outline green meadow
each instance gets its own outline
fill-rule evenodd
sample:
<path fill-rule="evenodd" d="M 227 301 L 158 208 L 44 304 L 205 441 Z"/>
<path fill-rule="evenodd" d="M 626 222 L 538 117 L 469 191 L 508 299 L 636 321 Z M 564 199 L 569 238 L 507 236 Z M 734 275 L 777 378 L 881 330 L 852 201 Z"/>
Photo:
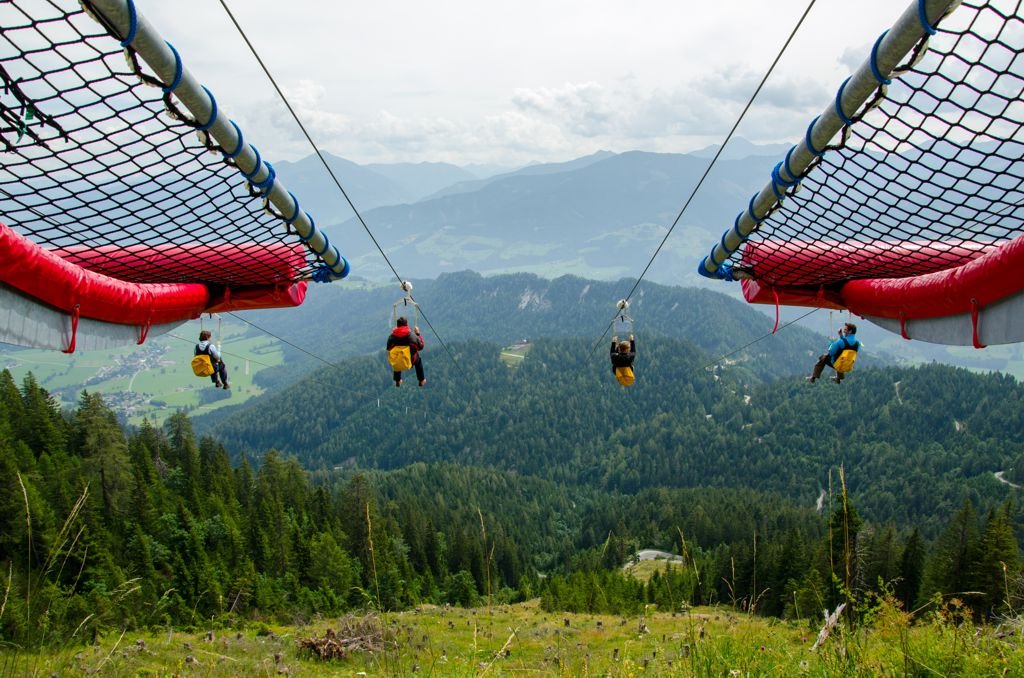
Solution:
<path fill-rule="evenodd" d="M 504 348 L 500 351 L 499 358 L 507 367 L 519 367 L 530 352 L 532 345 L 528 343 L 523 343 Z"/>
<path fill-rule="evenodd" d="M 404 675 L 469 676 L 495 675 L 606 676 L 665 675 L 692 676 L 868 676 L 887 675 L 984 676 L 1024 675 L 1021 620 L 1008 620 L 998 626 L 975 627 L 953 602 L 916 619 L 885 600 L 877 601 L 863 625 L 850 629 L 841 621 L 816 649 L 820 620 L 785 622 L 748 615 L 728 608 L 697 608 L 666 613 L 652 610 L 634 617 L 546 612 L 536 602 L 469 609 L 427 606 L 400 613 L 355 615 L 289 627 L 258 623 L 236 628 L 208 628 L 197 622 L 193 631 L 112 631 L 88 643 L 72 637 L 61 648 L 40 652 L 20 652 L 8 645 L 0 656 L 0 672 L 4 675 L 177 675 L 228 676 L 289 675 L 320 676 Z"/>
<path fill-rule="evenodd" d="M 277 340 L 265 335 L 245 336 L 245 326 L 239 323 L 224 323 L 221 328 L 221 349 L 228 367 L 231 390 L 226 392 L 215 389 L 208 378 L 197 378 L 191 373 L 190 362 L 201 325 L 194 321 L 166 335 L 151 338 L 141 346 L 132 345 L 97 351 L 78 351 L 70 355 L 50 350 L 17 350 L 1 344 L 0 361 L 19 383 L 30 373 L 40 385 L 67 406 L 74 405 L 83 390 L 103 395 L 108 404 L 131 424 L 139 424 L 145 419 L 161 422 L 180 409 L 195 415 L 230 405 L 237 405 L 261 394 L 263 390 L 252 381 L 259 371 L 282 364 L 283 354 Z"/>

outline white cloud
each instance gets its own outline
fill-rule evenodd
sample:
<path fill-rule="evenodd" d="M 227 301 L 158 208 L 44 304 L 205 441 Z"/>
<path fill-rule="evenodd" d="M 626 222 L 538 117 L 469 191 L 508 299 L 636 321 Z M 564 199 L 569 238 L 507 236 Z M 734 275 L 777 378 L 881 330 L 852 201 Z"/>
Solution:
<path fill-rule="evenodd" d="M 616 128 L 617 119 L 621 114 L 620 109 L 615 106 L 618 93 L 611 92 L 602 85 L 592 82 L 577 84 L 569 83 L 560 88 L 548 88 L 534 89 L 520 88 L 513 94 L 512 103 L 525 114 L 538 114 L 551 120 L 558 120 L 570 133 L 586 137 L 593 137 L 613 132 Z"/>
<path fill-rule="evenodd" d="M 297 21 L 283 24 L 267 0 L 229 3 L 236 17 L 320 148 L 358 162 L 427 161 L 519 163 L 570 159 L 599 149 L 685 151 L 722 140 L 805 8 L 807 0 L 779 0 L 769 5 L 740 0 L 719 0 L 696 9 L 691 4 L 664 1 L 632 6 L 606 0 L 568 0 L 558 3 L 523 0 L 513 7 L 461 0 L 428 6 L 391 2 L 356 5 L 293 0 L 289 6 Z M 897 18 L 891 0 L 864 0 L 855 12 L 839 2 L 817 3 L 738 132 L 753 141 L 792 140 L 827 103 L 842 80 L 866 55 L 876 36 Z M 195 74 L 215 91 L 219 101 L 269 157 L 294 160 L 312 151 L 225 15 L 199 0 L 139 0 L 140 9 L 179 47 Z M 201 33 L 187 17 L 198 15 L 207 23 Z"/>

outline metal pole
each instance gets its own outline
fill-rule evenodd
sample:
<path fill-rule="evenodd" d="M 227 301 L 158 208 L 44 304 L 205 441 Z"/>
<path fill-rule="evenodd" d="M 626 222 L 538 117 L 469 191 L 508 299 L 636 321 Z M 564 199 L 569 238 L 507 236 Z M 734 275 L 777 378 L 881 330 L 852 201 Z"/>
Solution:
<path fill-rule="evenodd" d="M 914 0 L 890 29 L 882 35 L 869 57 L 840 88 L 835 101 L 812 123 L 805 137 L 788 152 L 771 181 L 752 199 L 748 208 L 737 217 L 735 225 L 724 233 L 720 241 L 698 266 L 698 272 L 705 277 L 728 277 L 719 273 L 719 268 L 743 243 L 781 199 L 788 187 L 798 183 L 809 166 L 835 136 L 847 125 L 840 113 L 848 119 L 854 115 L 883 83 L 878 79 L 888 80 L 893 71 L 925 35 L 932 33 L 934 25 L 951 10 L 960 4 L 960 0 Z"/>
<path fill-rule="evenodd" d="M 134 33 L 128 46 L 139 55 L 165 85 L 178 81 L 172 93 L 198 122 L 209 127 L 208 132 L 222 148 L 230 152 L 239 149 L 239 153 L 233 158 L 239 170 L 254 185 L 264 183 L 273 178 L 267 194 L 269 202 L 290 222 L 312 252 L 318 255 L 329 267 L 331 280 L 346 277 L 349 271 L 349 264 L 323 232 L 317 229 L 309 215 L 299 207 L 298 200 L 291 195 L 280 179 L 271 176 L 271 169 L 250 144 L 238 149 L 243 140 L 235 125 L 219 106 L 215 106 L 212 95 L 194 78 L 176 53 L 157 31 L 134 6 L 133 0 L 86 0 L 86 4 L 103 17 L 106 24 L 123 42 L 132 30 L 134 16 Z"/>

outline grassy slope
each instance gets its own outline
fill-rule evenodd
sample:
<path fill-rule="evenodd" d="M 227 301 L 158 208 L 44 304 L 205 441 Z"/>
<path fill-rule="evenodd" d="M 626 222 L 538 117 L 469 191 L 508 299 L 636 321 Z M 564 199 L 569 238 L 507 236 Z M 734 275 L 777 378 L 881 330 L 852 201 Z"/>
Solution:
<path fill-rule="evenodd" d="M 343 660 L 322 661 L 296 646 L 298 640 L 339 628 L 339 620 L 324 620 L 305 626 L 213 631 L 209 640 L 205 628 L 195 632 L 111 633 L 90 647 L 68 647 L 45 654 L 16 653 L 8 646 L 0 656 L 0 673 L 49 675 L 73 671 L 109 675 L 273 675 L 285 672 L 291 675 L 457 675 L 633 675 L 645 670 L 655 675 L 893 675 L 907 672 L 946 675 L 1024 675 L 1024 651 L 1020 642 L 1020 621 L 977 630 L 949 608 L 918 625 L 910 625 L 905 614 L 888 605 L 875 606 L 872 624 L 851 632 L 840 629 L 817 651 L 811 651 L 817 632 L 817 622 L 785 623 L 750 616 L 722 608 L 700 608 L 673 613 L 648 611 L 646 616 L 628 618 L 608 615 L 545 613 L 535 600 L 524 604 L 471 609 L 426 608 L 385 615 L 370 626 L 386 629 L 393 641 L 383 652 L 351 654 Z"/>

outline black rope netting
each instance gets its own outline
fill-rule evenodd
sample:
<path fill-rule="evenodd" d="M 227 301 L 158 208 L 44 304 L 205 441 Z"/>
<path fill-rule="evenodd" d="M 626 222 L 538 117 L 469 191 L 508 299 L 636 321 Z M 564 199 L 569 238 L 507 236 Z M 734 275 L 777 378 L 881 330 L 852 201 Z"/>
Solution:
<path fill-rule="evenodd" d="M 791 191 L 732 258 L 737 268 L 751 270 L 755 278 L 777 285 L 827 285 L 855 278 L 890 278 L 920 275 L 960 265 L 973 255 L 1024 234 L 1024 20 L 1020 0 L 966 1 L 942 21 L 935 33 L 855 117 L 843 130 L 842 141 L 812 164 L 798 189 Z"/>
<path fill-rule="evenodd" d="M 237 168 L 198 123 L 182 113 L 175 97 L 142 70 L 139 59 L 74 0 L 35 0 L 0 4 L 0 221 L 30 240 L 82 266 L 130 282 L 197 282 L 228 286 L 278 284 L 310 277 L 320 261 L 276 215 L 265 212 L 263 193 L 242 177 Z"/>

